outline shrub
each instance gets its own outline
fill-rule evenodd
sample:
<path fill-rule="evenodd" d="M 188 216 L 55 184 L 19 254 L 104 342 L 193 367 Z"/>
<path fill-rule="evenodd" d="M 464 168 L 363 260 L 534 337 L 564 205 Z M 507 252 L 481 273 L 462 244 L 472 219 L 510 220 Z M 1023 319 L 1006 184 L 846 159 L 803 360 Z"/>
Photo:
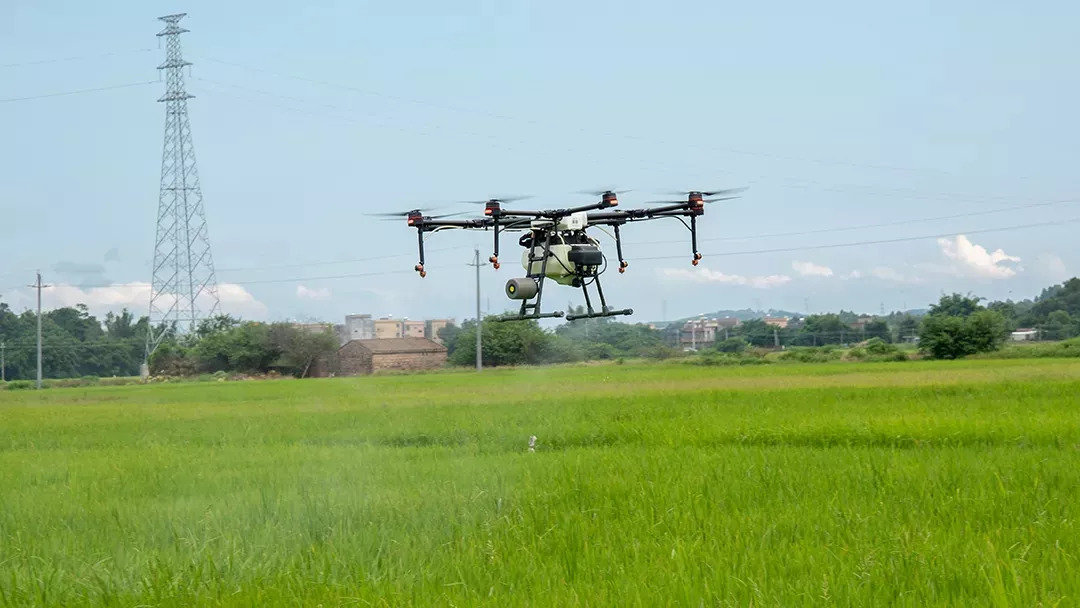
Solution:
<path fill-rule="evenodd" d="M 7 390 L 26 390 L 34 388 L 35 384 L 34 382 L 26 380 L 17 380 L 15 381 L 10 381 L 6 383 Z"/>
<path fill-rule="evenodd" d="M 891 355 L 899 350 L 896 346 L 885 341 L 880 338 L 875 338 L 868 339 L 864 345 L 864 347 L 867 353 L 874 356 L 880 356 Z"/>
<path fill-rule="evenodd" d="M 742 353 L 749 347 L 749 343 L 745 340 L 741 338 L 735 337 L 718 342 L 715 347 L 716 350 L 723 353 Z"/>

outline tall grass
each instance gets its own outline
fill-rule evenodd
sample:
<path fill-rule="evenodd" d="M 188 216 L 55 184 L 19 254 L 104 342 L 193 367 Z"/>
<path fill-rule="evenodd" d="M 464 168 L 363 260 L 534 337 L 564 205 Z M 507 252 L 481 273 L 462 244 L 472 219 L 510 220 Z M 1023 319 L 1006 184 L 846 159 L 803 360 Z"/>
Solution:
<path fill-rule="evenodd" d="M 0 393 L 0 605 L 487 605 L 1048 605 L 1072 603 L 1079 594 L 1080 362 L 1047 360 L 701 368 L 678 364 L 571 367 L 278 383 L 265 382 L 84 388 Z M 537 452 L 526 452 L 527 438 L 539 437 Z"/>

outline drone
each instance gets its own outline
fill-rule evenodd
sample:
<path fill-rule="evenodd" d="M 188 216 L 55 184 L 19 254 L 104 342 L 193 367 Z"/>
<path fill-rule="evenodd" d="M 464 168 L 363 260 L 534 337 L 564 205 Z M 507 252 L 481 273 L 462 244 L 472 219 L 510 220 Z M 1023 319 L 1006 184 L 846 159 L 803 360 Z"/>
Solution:
<path fill-rule="evenodd" d="M 633 209 L 612 209 L 618 206 L 618 195 L 629 191 L 589 191 L 580 193 L 598 197 L 600 201 L 575 207 L 540 210 L 513 209 L 511 204 L 531 197 L 508 197 L 474 201 L 461 201 L 462 204 L 484 205 L 483 216 L 478 218 L 457 218 L 468 213 L 427 215 L 419 209 L 390 213 L 370 214 L 385 217 L 405 217 L 408 226 L 417 229 L 419 261 L 414 268 L 421 278 L 426 277 L 424 248 L 425 234 L 458 229 L 492 231 L 494 238 L 493 253 L 488 260 L 496 271 L 500 268 L 500 237 L 504 232 L 521 233 L 518 243 L 524 250 L 520 259 L 526 276 L 509 279 L 505 286 L 506 297 L 521 302 L 519 313 L 496 317 L 500 321 L 507 321 L 565 317 L 562 311 L 542 312 L 541 305 L 545 281 L 581 289 L 586 303 L 585 312 L 564 314 L 567 321 L 634 314 L 632 309 L 615 309 L 608 306 L 600 282 L 600 275 L 606 271 L 608 264 L 599 242 L 586 232 L 591 227 L 612 229 L 620 274 L 626 272 L 629 264 L 624 257 L 620 228 L 628 223 L 675 217 L 689 230 L 692 253 L 691 263 L 696 267 L 702 258 L 698 248 L 697 218 L 705 213 L 705 204 L 737 198 L 743 187 L 703 191 L 686 191 L 674 193 L 686 199 L 654 201 L 645 204 L 658 206 Z M 589 286 L 595 287 L 600 306 L 595 310 L 589 293 Z"/>

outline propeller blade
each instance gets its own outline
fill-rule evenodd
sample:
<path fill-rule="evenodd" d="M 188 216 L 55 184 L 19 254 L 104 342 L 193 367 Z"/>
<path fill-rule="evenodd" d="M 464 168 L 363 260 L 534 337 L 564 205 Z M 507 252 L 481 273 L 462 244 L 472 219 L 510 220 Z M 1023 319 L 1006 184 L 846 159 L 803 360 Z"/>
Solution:
<path fill-rule="evenodd" d="M 607 189 L 605 190 L 589 190 L 577 191 L 578 194 L 581 194 L 595 196 L 602 196 L 610 192 L 610 193 L 618 195 L 633 191 L 629 189 L 623 190 L 615 190 Z"/>
<path fill-rule="evenodd" d="M 497 197 L 484 200 L 462 201 L 458 201 L 458 203 L 464 204 L 485 205 L 490 202 L 497 202 L 503 204 L 507 204 L 532 198 L 534 197 L 530 195 L 521 195 L 519 196 Z"/>
<path fill-rule="evenodd" d="M 733 194 L 739 193 L 744 191 L 748 188 L 742 187 L 737 188 L 719 189 L 708 190 L 710 191 L 700 190 L 683 191 L 663 192 L 659 194 L 671 195 L 688 196 L 692 194 L 700 194 L 704 196 L 711 196 Z"/>

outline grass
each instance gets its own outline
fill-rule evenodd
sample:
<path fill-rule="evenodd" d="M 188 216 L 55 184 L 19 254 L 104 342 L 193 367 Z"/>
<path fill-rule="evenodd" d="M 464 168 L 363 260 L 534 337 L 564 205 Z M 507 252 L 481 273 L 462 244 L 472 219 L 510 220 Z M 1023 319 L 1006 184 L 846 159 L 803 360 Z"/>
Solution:
<path fill-rule="evenodd" d="M 80 606 L 303 605 L 679 605 L 1073 605 L 1080 596 L 1080 361 L 1047 359 L 726 367 L 638 364 L 558 367 L 350 379 L 71 388 L 0 393 L 0 604 Z M 525 451 L 532 434 L 540 440 L 536 454 Z"/>

